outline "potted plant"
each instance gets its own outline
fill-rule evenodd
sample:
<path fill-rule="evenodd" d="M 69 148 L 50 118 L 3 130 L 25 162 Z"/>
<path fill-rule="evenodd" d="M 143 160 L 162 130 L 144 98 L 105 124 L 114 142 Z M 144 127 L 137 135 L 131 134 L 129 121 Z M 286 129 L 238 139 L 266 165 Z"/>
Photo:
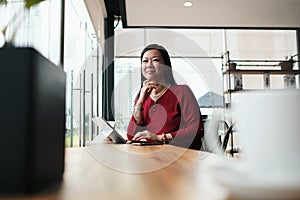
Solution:
<path fill-rule="evenodd" d="M 0 104 L 0 111 L 1 140 L 0 151 L 1 155 L 0 176 L 0 194 L 36 193 L 50 187 L 60 185 L 63 176 L 64 166 L 64 148 L 65 126 L 65 91 L 66 75 L 62 68 L 55 65 L 33 48 L 27 47 L 14 47 L 12 44 L 14 33 L 8 37 L 7 32 L 9 25 L 19 18 L 23 17 L 20 12 L 16 12 L 9 21 L 2 31 L 6 41 L 6 45 L 0 49 L 0 89 L 1 93 Z M 28 10 L 44 0 L 24 0 L 24 9 Z M 11 2 L 7 0 L 0 0 L 0 3 L 5 6 Z"/>

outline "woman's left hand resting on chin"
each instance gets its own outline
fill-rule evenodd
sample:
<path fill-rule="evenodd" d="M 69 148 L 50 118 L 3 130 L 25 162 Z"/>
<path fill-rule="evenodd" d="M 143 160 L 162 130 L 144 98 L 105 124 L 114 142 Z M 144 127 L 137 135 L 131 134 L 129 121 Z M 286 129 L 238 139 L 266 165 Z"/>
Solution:
<path fill-rule="evenodd" d="M 133 140 L 141 140 L 143 139 L 157 141 L 161 141 L 162 139 L 160 135 L 156 135 L 147 130 L 146 130 L 142 132 L 137 132 L 132 139 Z"/>

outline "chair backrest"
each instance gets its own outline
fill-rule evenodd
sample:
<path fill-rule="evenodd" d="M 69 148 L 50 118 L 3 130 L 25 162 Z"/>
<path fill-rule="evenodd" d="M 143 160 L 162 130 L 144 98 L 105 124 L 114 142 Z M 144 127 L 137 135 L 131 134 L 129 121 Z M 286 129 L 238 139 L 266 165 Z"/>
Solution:
<path fill-rule="evenodd" d="M 222 144 L 222 147 L 225 152 L 228 144 L 228 143 L 230 135 L 232 138 L 233 129 L 234 125 L 233 124 L 229 126 L 227 125 L 228 128 L 227 129 L 221 144 Z"/>
<path fill-rule="evenodd" d="M 214 117 L 206 119 L 204 125 L 204 136 L 202 139 L 202 151 L 212 152 L 214 153 L 223 154 L 223 151 L 221 147 L 221 139 L 219 133 L 218 133 L 220 125 L 220 119 L 222 119 L 218 116 L 214 116 Z"/>
<path fill-rule="evenodd" d="M 205 123 L 204 124 L 204 129 L 205 131 L 202 143 L 202 151 L 206 151 L 224 155 L 224 154 L 228 153 L 226 152 L 230 137 L 232 140 L 232 136 L 234 129 L 234 124 L 230 125 L 224 120 L 220 117 L 216 117 L 213 119 L 206 119 Z M 229 153 L 233 154 L 233 151 Z"/>

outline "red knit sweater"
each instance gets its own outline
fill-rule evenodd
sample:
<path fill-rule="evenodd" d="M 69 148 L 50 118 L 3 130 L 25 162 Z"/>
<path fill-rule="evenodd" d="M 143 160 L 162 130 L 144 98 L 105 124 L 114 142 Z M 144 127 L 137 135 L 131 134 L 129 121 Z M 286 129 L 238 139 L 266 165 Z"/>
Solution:
<path fill-rule="evenodd" d="M 195 97 L 189 87 L 185 85 L 172 85 L 155 103 L 150 97 L 144 102 L 142 114 L 142 118 L 139 124 L 136 123 L 133 115 L 128 126 L 127 133 L 128 139 L 131 140 L 136 133 L 140 131 L 147 130 L 157 135 L 169 133 L 173 136 L 173 141 L 172 139 L 171 144 L 188 148 L 196 149 L 200 150 L 201 144 L 201 139 L 204 133 L 200 110 L 197 102 Z"/>

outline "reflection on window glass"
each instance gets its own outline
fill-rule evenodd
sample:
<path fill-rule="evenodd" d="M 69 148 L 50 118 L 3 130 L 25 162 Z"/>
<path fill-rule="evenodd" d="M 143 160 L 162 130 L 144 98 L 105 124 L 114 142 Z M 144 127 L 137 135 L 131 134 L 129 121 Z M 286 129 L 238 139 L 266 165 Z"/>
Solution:
<path fill-rule="evenodd" d="M 290 56 L 297 53 L 296 31 L 290 30 L 226 30 L 227 50 L 230 51 L 232 59 L 262 59 L 266 60 L 271 59 L 283 59 L 287 56 Z"/>
<path fill-rule="evenodd" d="M 65 59 L 64 68 L 67 74 L 66 108 L 67 113 L 66 120 L 66 146 L 84 146 L 95 137 L 97 127 L 92 123 L 91 119 L 99 114 L 99 105 L 102 105 L 101 101 L 101 91 L 99 88 L 99 77 L 101 77 L 101 72 L 99 68 L 102 64 L 101 56 L 102 52 L 97 43 L 96 35 L 86 7 L 84 1 L 77 1 L 67 0 L 65 6 Z"/>
<path fill-rule="evenodd" d="M 115 116 L 116 124 L 122 132 L 126 132 L 127 124 L 132 113 L 133 103 L 140 86 L 140 70 L 139 55 L 144 46 L 150 43 L 157 43 L 166 47 L 167 49 L 172 48 L 170 52 L 175 78 L 178 84 L 185 84 L 189 85 L 198 100 L 202 113 L 206 115 L 210 115 L 213 109 L 222 107 L 224 102 L 223 95 L 224 90 L 223 86 L 224 82 L 222 72 L 222 56 L 226 51 L 230 51 L 231 59 L 283 59 L 288 56 L 294 55 L 297 51 L 296 40 L 296 31 L 290 30 L 214 30 L 188 29 L 154 29 L 140 29 L 134 30 L 122 29 L 120 25 L 116 28 L 116 54 L 117 58 L 115 64 Z M 183 41 L 192 41 L 193 49 L 185 45 Z M 203 100 L 209 95 L 209 101 Z M 246 85 L 251 85 L 252 78 Z M 271 81 L 276 82 L 273 78 Z M 127 39 L 134 38 L 134 40 Z"/>
<path fill-rule="evenodd" d="M 10 39 L 16 29 L 15 39 L 13 40 L 13 44 L 18 47 L 33 47 L 37 50 L 43 55 L 57 65 L 60 64 L 60 38 L 61 30 L 60 32 L 61 18 L 61 1 L 47 0 L 49 1 L 44 1 L 33 7 L 29 10 L 30 11 L 22 9 L 23 5 L 24 4 L 17 1 L 13 1 L 7 5 L 7 8 L 4 8 L 4 6 L 0 6 L 0 20 L 1 18 L 0 26 L 1 30 L 3 28 L 4 24 L 6 24 L 15 13 L 20 13 L 20 19 L 12 22 L 7 31 L 8 35 L 8 39 Z"/>
<path fill-rule="evenodd" d="M 115 86 L 114 90 L 115 100 L 115 110 L 114 115 L 116 123 L 116 128 L 122 133 L 126 135 L 126 131 L 127 127 L 132 111 L 135 98 L 138 93 L 140 86 L 140 62 L 139 58 L 120 58 L 115 60 Z"/>

